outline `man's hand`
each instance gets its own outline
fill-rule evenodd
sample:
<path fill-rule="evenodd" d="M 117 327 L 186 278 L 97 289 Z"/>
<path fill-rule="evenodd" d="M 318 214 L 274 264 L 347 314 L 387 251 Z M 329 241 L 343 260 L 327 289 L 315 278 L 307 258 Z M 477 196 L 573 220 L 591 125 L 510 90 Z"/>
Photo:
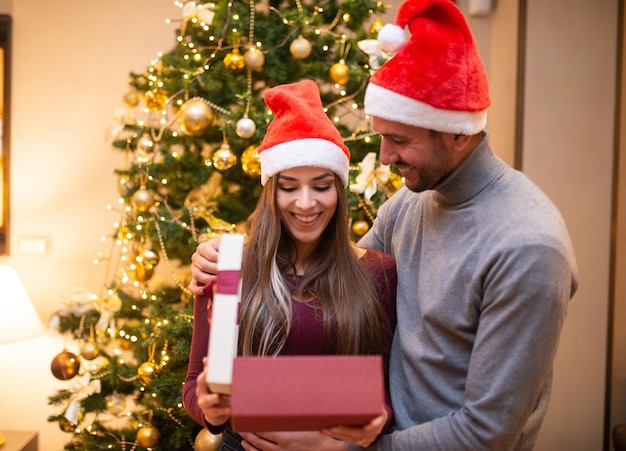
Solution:
<path fill-rule="evenodd" d="M 322 432 L 337 439 L 352 443 L 361 447 L 366 448 L 374 442 L 382 432 L 387 422 L 388 416 L 387 410 L 383 407 L 382 414 L 374 419 L 369 423 L 362 427 L 339 426 L 325 429 Z"/>
<path fill-rule="evenodd" d="M 217 237 L 199 244 L 191 259 L 192 263 L 191 267 L 192 277 L 189 286 L 190 291 L 195 295 L 202 295 L 204 287 L 217 272 L 217 263 L 219 252 L 219 237 Z"/>
<path fill-rule="evenodd" d="M 309 432 L 270 432 L 248 433 L 240 433 L 243 439 L 242 446 L 247 451 L 317 451 L 321 450 L 330 451 L 342 451 L 347 450 L 347 444 L 341 441 L 337 440 L 315 431 Z"/>

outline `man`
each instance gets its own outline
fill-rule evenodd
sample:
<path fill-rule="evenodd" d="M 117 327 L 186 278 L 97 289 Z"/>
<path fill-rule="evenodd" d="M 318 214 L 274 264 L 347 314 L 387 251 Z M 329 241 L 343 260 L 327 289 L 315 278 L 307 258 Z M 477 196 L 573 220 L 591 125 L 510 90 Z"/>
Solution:
<path fill-rule="evenodd" d="M 391 351 L 390 386 L 395 423 L 371 448 L 385 450 L 532 450 L 546 411 L 550 394 L 553 362 L 568 304 L 577 287 L 578 274 L 572 245 L 561 215 L 549 199 L 525 175 L 509 167 L 493 154 L 485 128 L 489 98 L 486 74 L 465 18 L 451 0 L 407 0 L 398 10 L 395 29 L 380 30 L 379 41 L 398 53 L 373 74 L 365 96 L 365 110 L 373 119 L 374 128 L 383 138 L 380 151 L 381 163 L 395 165 L 404 176 L 405 186 L 380 208 L 371 230 L 360 240 L 359 246 L 381 250 L 396 258 L 398 274 L 397 301 L 397 326 Z M 199 250 L 193 258 L 195 283 L 200 283 L 206 266 L 201 253 L 214 260 L 212 249 Z M 406 25 L 412 33 L 407 43 L 397 41 Z M 339 427 L 328 431 L 341 440 L 348 431 Z"/>

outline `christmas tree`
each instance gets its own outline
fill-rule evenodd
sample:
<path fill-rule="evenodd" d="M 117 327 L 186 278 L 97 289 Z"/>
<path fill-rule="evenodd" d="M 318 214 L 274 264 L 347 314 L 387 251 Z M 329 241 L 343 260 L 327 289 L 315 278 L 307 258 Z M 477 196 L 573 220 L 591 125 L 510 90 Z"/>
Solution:
<path fill-rule="evenodd" d="M 157 450 L 216 449 L 220 440 L 187 417 L 181 399 L 192 332 L 193 297 L 187 288 L 190 258 L 199 242 L 229 230 L 245 233 L 245 222 L 255 205 L 260 189 L 260 169 L 257 148 L 272 117 L 261 98 L 265 88 L 310 77 L 318 83 L 328 115 L 336 123 L 353 155 L 348 193 L 354 239 L 367 232 L 379 206 L 401 185 L 399 176 L 377 162 L 375 153 L 380 143 L 361 110 L 367 79 L 386 56 L 378 50 L 375 39 L 386 6 L 379 2 L 359 0 L 309 2 L 272 0 L 265 2 L 231 0 L 200 4 L 189 1 L 181 4 L 181 17 L 172 50 L 153 60 L 143 73 L 132 73 L 112 130 L 112 145 L 126 154 L 126 166 L 115 171 L 121 199 L 113 210 L 119 214 L 109 238 L 110 252 L 98 263 L 108 265 L 107 278 L 100 294 L 79 290 L 63 302 L 54 318 L 55 328 L 77 342 L 77 354 L 65 349 L 52 360 L 51 372 L 66 384 L 48 399 L 59 412 L 49 418 L 71 435 L 66 450 L 153 449 Z"/>

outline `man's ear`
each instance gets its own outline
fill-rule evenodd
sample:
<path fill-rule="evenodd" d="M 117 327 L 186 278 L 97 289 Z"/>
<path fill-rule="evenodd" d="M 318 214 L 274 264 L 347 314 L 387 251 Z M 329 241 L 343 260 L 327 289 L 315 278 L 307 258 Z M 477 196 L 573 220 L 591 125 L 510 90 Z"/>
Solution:
<path fill-rule="evenodd" d="M 463 152 L 468 146 L 470 142 L 472 137 L 469 135 L 454 134 L 448 133 L 443 133 L 443 137 L 446 147 L 455 152 Z"/>

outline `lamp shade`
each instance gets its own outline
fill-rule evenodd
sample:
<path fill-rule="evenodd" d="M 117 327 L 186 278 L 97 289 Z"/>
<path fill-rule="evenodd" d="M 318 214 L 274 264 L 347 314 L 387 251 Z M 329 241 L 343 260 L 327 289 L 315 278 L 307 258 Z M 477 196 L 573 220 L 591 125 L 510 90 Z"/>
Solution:
<path fill-rule="evenodd" d="M 43 325 L 38 315 L 15 270 L 10 266 L 4 265 L 0 265 L 0 344 L 31 337 L 40 333 L 43 331 Z"/>

